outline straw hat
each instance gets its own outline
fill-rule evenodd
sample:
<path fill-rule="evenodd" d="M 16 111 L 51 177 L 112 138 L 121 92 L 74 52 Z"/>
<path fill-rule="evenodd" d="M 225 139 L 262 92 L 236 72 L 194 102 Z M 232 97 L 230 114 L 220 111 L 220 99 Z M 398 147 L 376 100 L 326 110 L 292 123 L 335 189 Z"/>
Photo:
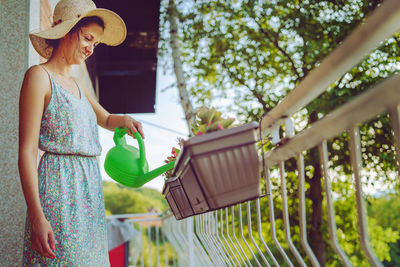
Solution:
<path fill-rule="evenodd" d="M 118 45 L 125 40 L 127 32 L 125 24 L 121 17 L 115 13 L 107 9 L 97 8 L 94 2 L 90 0 L 60 0 L 55 7 L 53 15 L 53 23 L 52 27 L 42 31 L 30 33 L 29 36 L 33 46 L 38 53 L 45 58 L 49 58 L 51 56 L 53 48 L 46 43 L 46 39 L 59 39 L 65 36 L 82 18 L 92 16 L 97 16 L 103 19 L 105 26 L 104 33 L 101 39 L 101 42 L 107 45 L 114 46 Z"/>

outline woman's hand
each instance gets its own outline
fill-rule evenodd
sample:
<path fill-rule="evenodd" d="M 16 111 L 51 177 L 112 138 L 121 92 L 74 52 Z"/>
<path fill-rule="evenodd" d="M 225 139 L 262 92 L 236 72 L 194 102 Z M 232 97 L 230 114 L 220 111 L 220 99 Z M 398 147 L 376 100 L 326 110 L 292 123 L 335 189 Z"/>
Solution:
<path fill-rule="evenodd" d="M 130 129 L 130 131 L 127 131 L 128 135 L 134 137 L 132 133 L 134 133 L 138 130 L 144 140 L 144 137 L 145 139 L 141 123 L 135 120 L 131 117 L 127 115 L 124 115 L 124 126 L 122 126 Z"/>
<path fill-rule="evenodd" d="M 50 224 L 46 218 L 42 217 L 31 221 L 31 243 L 32 249 L 42 255 L 48 258 L 54 259 L 56 255 L 53 251 L 55 248 L 55 243 L 54 234 L 52 228 Z"/>

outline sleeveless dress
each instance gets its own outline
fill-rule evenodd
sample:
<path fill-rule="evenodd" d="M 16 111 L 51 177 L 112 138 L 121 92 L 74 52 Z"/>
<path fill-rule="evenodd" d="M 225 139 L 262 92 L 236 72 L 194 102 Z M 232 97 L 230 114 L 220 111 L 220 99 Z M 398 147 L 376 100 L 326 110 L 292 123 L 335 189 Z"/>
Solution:
<path fill-rule="evenodd" d="M 96 116 L 89 102 L 77 84 L 81 99 L 61 87 L 47 70 L 43 66 L 50 78 L 52 91 L 50 101 L 42 117 L 39 141 L 39 148 L 45 152 L 41 159 L 38 167 L 40 200 L 45 216 L 51 225 L 55 236 L 55 259 L 49 259 L 32 250 L 30 239 L 30 223 L 28 217 L 26 221 L 23 256 L 24 260 L 23 266 L 110 266 L 108 255 L 104 200 L 101 176 L 96 156 L 100 155 L 101 147 L 99 142 Z"/>

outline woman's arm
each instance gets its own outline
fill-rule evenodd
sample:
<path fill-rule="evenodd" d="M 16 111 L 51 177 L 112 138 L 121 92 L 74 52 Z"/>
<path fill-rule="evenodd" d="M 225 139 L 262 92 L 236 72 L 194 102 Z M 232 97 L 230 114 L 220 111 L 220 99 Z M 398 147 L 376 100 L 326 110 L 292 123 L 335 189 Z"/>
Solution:
<path fill-rule="evenodd" d="M 118 127 L 124 127 L 129 128 L 133 132 L 139 131 L 139 132 L 144 139 L 144 134 L 142 129 L 142 125 L 131 117 L 127 115 L 121 115 L 111 114 L 107 111 L 96 101 L 94 97 L 87 89 L 82 82 L 78 80 L 79 87 L 83 89 L 86 97 L 89 101 L 96 115 L 98 125 L 106 129 L 113 131 Z M 128 134 L 132 136 L 129 132 Z"/>
<path fill-rule="evenodd" d="M 40 202 L 38 188 L 37 158 L 38 150 L 38 144 L 41 120 L 45 104 L 45 99 L 51 95 L 51 91 L 49 79 L 47 75 L 41 67 L 37 66 L 31 68 L 26 72 L 22 86 L 20 95 L 19 112 L 19 141 L 18 164 L 21 182 L 24 195 L 27 206 L 28 216 L 32 226 L 32 247 L 41 254 L 50 258 L 55 257 L 49 246 L 54 247 L 54 239 L 51 227 L 44 215 Z"/>

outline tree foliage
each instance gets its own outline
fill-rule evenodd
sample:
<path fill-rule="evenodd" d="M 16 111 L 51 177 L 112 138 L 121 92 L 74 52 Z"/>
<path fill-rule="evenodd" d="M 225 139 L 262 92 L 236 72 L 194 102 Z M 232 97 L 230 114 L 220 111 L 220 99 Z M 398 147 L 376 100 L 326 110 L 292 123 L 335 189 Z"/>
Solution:
<path fill-rule="evenodd" d="M 357 211 L 353 208 L 356 206 L 354 193 L 348 194 L 335 201 L 336 218 L 336 222 L 339 228 L 338 231 L 338 239 L 344 250 L 350 257 L 350 259 L 354 266 L 368 266 L 368 262 L 360 246 L 357 221 Z M 396 229 L 397 227 L 393 224 L 382 224 L 376 212 L 369 212 L 368 223 L 368 231 L 371 242 L 371 247 L 375 252 L 380 261 L 391 262 L 391 245 L 394 245 L 400 238 L 399 233 Z M 340 266 L 340 259 L 332 253 L 328 253 L 328 262 L 331 262 L 333 266 Z M 390 215 L 386 214 L 382 214 L 383 220 L 390 218 Z M 369 208 L 378 206 L 374 203 L 370 203 Z M 399 217 L 399 210 L 394 212 Z M 383 199 L 373 199 L 373 201 L 379 201 Z"/>
<path fill-rule="evenodd" d="M 377 225 L 378 225 L 384 229 L 391 229 L 400 233 L 400 199 L 399 195 L 391 193 L 380 197 L 369 198 L 368 213 L 375 220 Z M 386 266 L 400 266 L 400 239 L 397 239 L 397 242 L 393 240 L 390 244 L 386 244 L 390 246 L 389 258 L 387 256 L 384 262 Z"/>
<path fill-rule="evenodd" d="M 104 180 L 103 184 L 105 205 L 107 214 L 118 214 L 145 213 L 155 209 L 162 212 L 168 209 L 168 206 L 165 200 L 159 191 L 153 189 L 147 188 L 132 189 L 120 185 L 113 182 L 105 182 Z"/>
<path fill-rule="evenodd" d="M 174 12 L 179 18 L 178 33 L 180 39 L 183 65 L 193 101 L 197 105 L 213 105 L 236 115 L 241 122 L 259 121 L 262 115 L 269 112 L 273 108 L 310 73 L 336 47 L 381 4 L 381 0 L 370 1 L 366 0 L 321 0 L 290 1 L 282 0 L 261 1 L 253 0 L 197 0 L 195 1 L 177 1 Z M 321 95 L 295 115 L 295 119 L 302 122 L 299 131 L 315 122 L 395 72 L 399 69 L 400 35 L 396 34 L 371 53 L 334 83 Z M 376 175 L 365 175 L 367 183 L 395 183 L 387 177 L 396 169 L 395 153 L 389 115 L 383 114 L 359 127 L 365 172 Z M 316 149 L 311 149 L 305 157 L 309 241 L 320 262 L 335 265 L 339 260 L 333 254 L 328 240 L 326 219 L 323 212 L 323 187 L 321 181 L 321 172 Z M 341 242 L 355 265 L 365 263 L 365 257 L 360 252 L 355 215 L 354 195 L 351 183 L 341 183 L 338 179 L 334 189 L 340 193 L 347 192 L 346 199 L 338 199 L 336 205 L 337 213 L 342 215 L 339 225 L 343 231 Z M 350 177 L 352 170 L 349 157 L 348 141 L 348 133 L 345 132 L 328 142 L 329 157 L 331 168 L 338 177 Z M 373 244 L 380 259 L 389 261 L 388 243 L 396 241 L 398 236 L 396 229 L 383 227 L 379 219 L 370 219 L 371 236 L 377 238 Z M 298 209 L 296 163 L 294 159 L 286 161 L 288 197 L 291 225 L 298 225 Z M 277 222 L 281 220 L 279 192 L 274 190 Z M 168 42 L 163 42 L 160 49 L 162 55 L 168 53 Z M 294 240 L 298 240 L 298 231 L 294 226 L 292 232 Z M 275 182 L 274 189 L 279 189 L 279 183 Z M 163 31 L 168 23 L 161 23 Z"/>

